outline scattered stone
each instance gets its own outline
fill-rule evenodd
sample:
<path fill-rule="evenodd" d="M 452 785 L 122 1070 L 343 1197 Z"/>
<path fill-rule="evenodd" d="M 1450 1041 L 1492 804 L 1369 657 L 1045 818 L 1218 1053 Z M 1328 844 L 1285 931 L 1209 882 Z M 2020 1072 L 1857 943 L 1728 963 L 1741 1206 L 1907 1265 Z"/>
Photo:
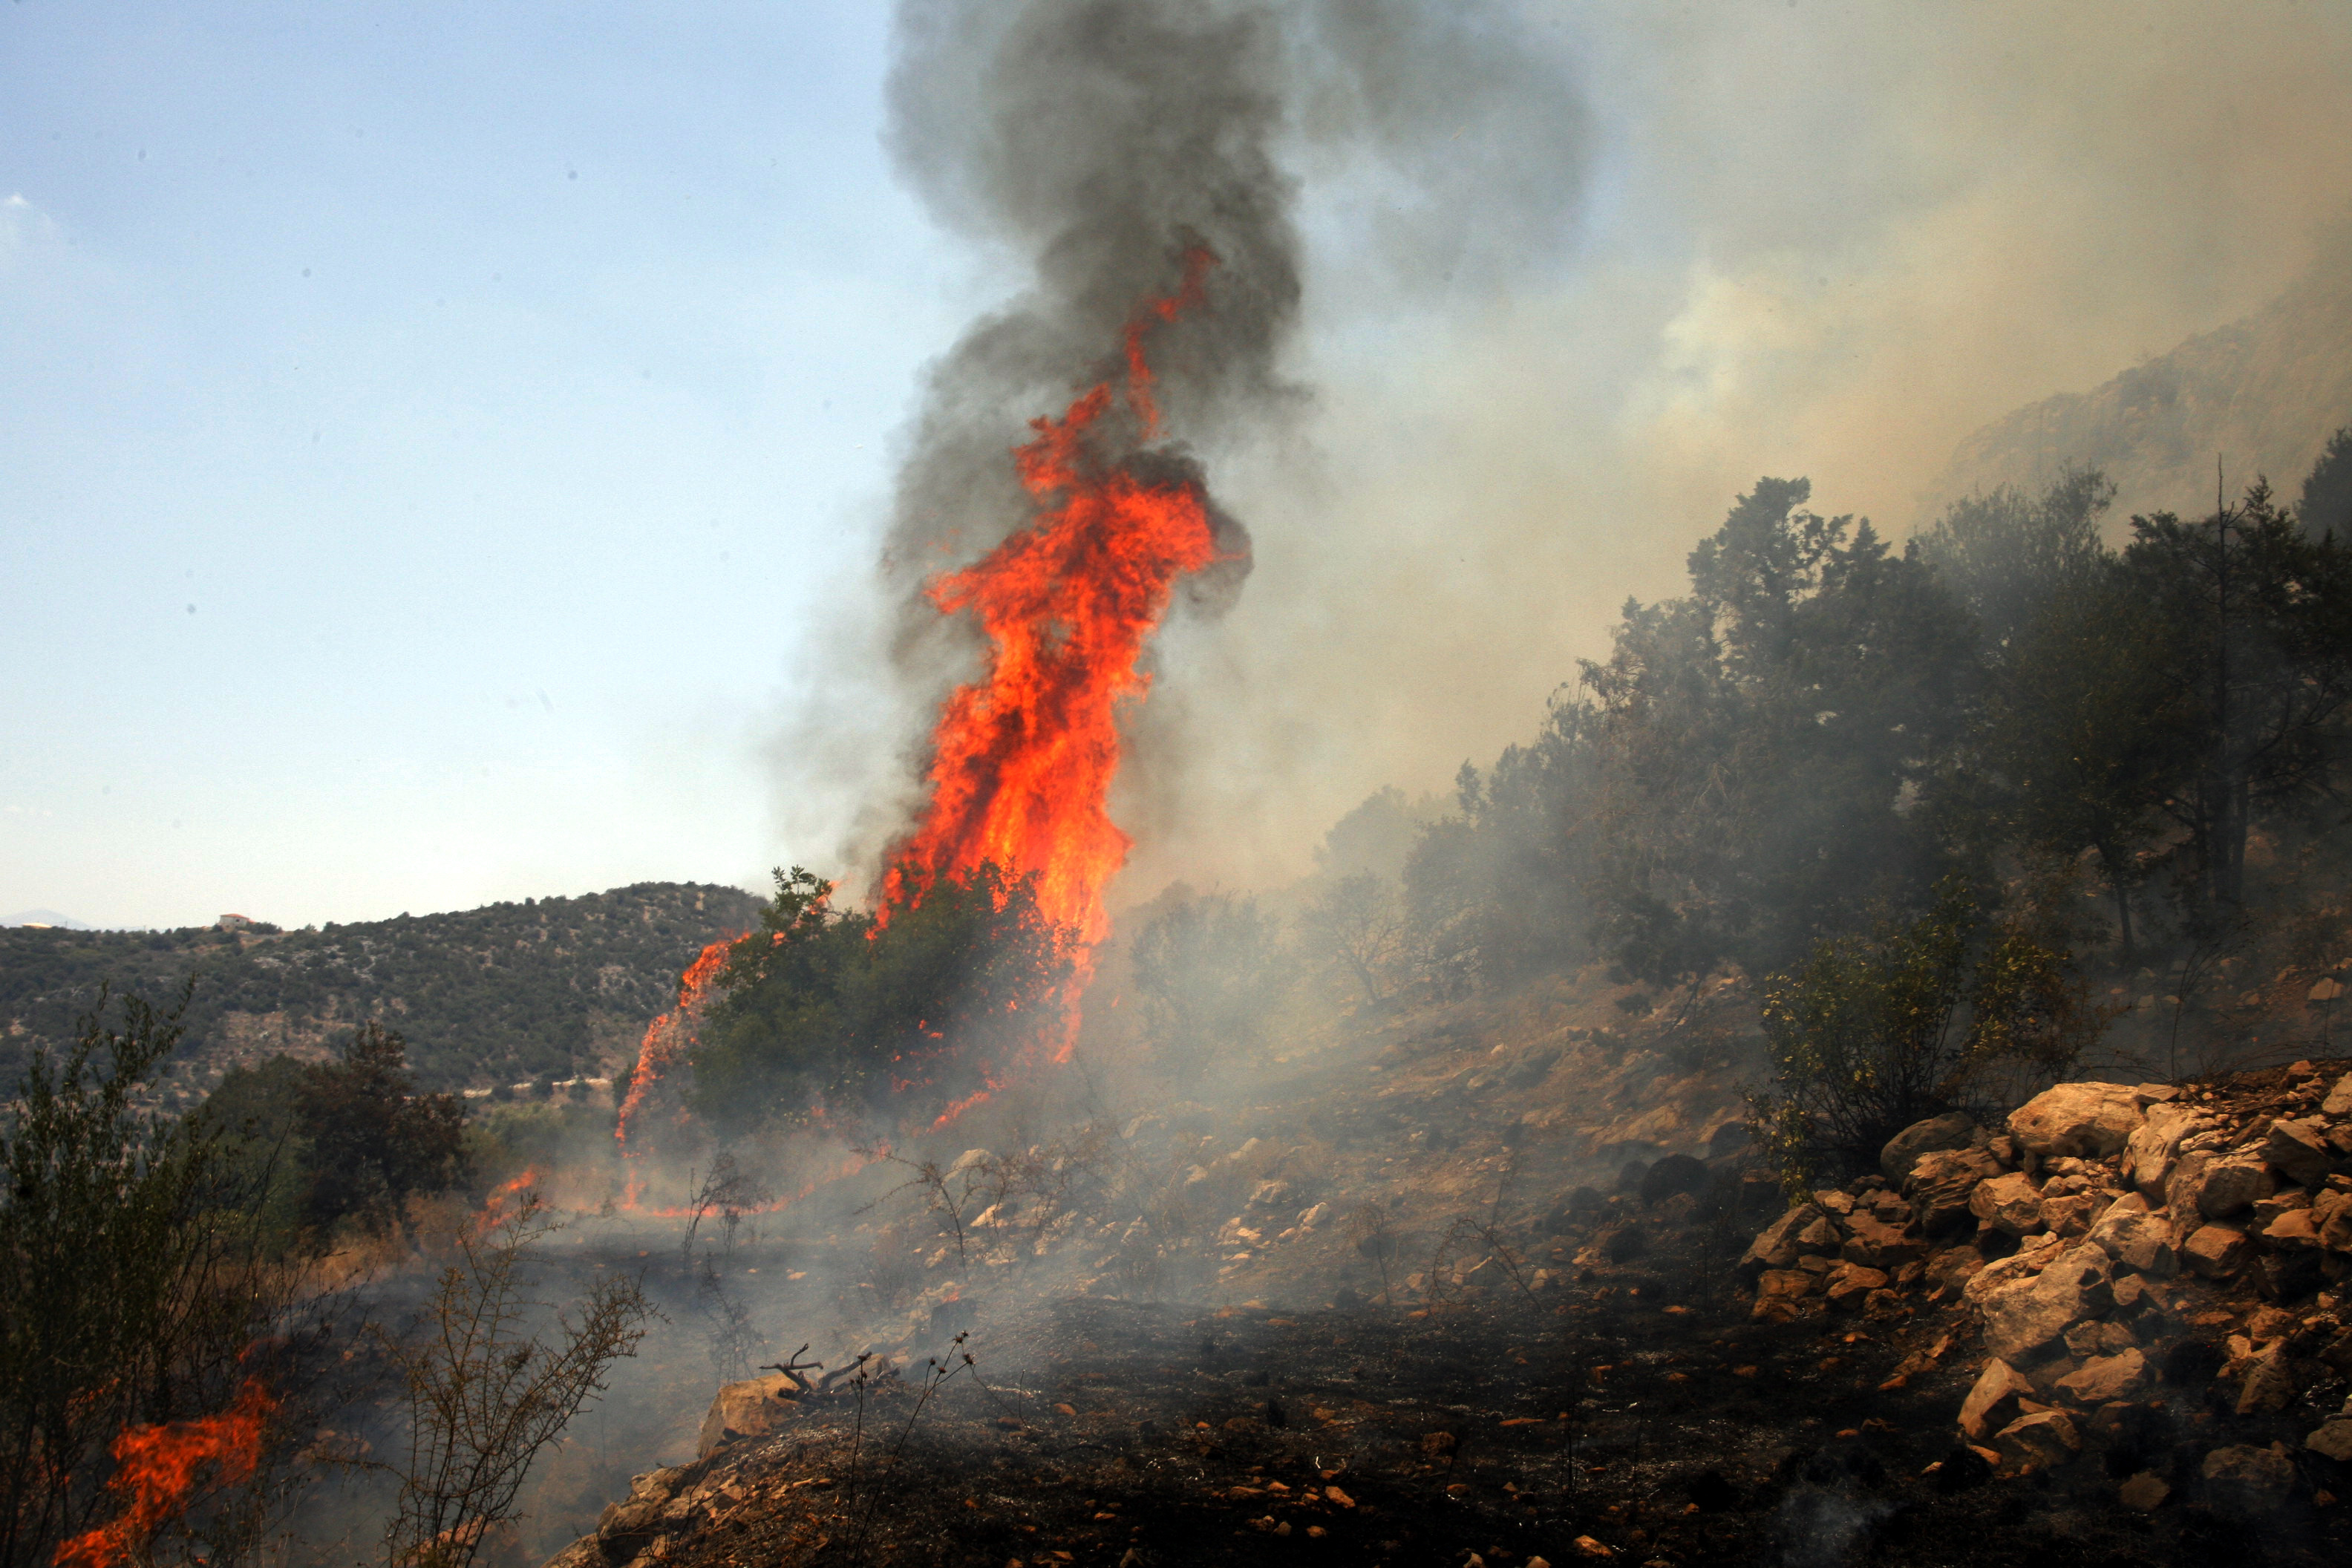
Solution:
<path fill-rule="evenodd" d="M 798 1413 L 798 1405 L 785 1396 L 794 1388 L 793 1381 L 779 1373 L 725 1384 L 719 1389 L 699 1429 L 697 1459 L 707 1458 L 722 1445 L 738 1439 L 763 1436 L 779 1430 Z"/>
<path fill-rule="evenodd" d="M 1821 1217 L 1821 1211 L 1814 1204 L 1807 1203 L 1793 1207 L 1759 1234 L 1740 1260 L 1740 1269 L 1783 1269 L 1792 1267 L 1802 1249 L 1798 1243 L 1799 1235 Z"/>
<path fill-rule="evenodd" d="M 2147 1384 L 2148 1370 L 2144 1357 L 2137 1349 L 2128 1349 L 2116 1354 L 2092 1357 L 2079 1369 L 2059 1379 L 2056 1385 L 2079 1405 L 2095 1405 L 2134 1397 Z"/>
<path fill-rule="evenodd" d="M 2212 1124 L 2189 1108 L 2167 1104 L 2149 1105 L 2144 1122 L 2131 1132 L 2126 1143 L 2125 1176 L 2150 1203 L 2162 1201 L 2165 1186 L 2182 1141 Z"/>
<path fill-rule="evenodd" d="M 2047 1410 L 2022 1415 L 2000 1430 L 1993 1438 L 1993 1447 L 2000 1455 L 2004 1469 L 2053 1468 L 2063 1464 L 2081 1449 L 2081 1439 L 2071 1419 L 2063 1412 Z"/>
<path fill-rule="evenodd" d="M 2306 1187 L 2320 1187 L 2334 1170 L 2334 1153 L 2326 1142 L 2324 1125 L 2282 1119 L 2272 1124 L 2262 1149 L 2263 1158 L 2293 1183 Z"/>
<path fill-rule="evenodd" d="M 2148 1211 L 2143 1199 L 2136 1194 L 2116 1202 L 2091 1229 L 2088 1238 L 2121 1265 L 2138 1274 L 2168 1279 L 2178 1273 L 2179 1265 L 2169 1219 Z"/>
<path fill-rule="evenodd" d="M 1883 1220 L 1874 1212 L 1857 1212 L 1847 1220 L 1848 1237 L 1840 1252 L 1844 1260 L 1874 1269 L 1890 1269 L 1923 1257 L 1926 1249 L 1924 1239 L 1909 1235 L 1904 1227 Z"/>
<path fill-rule="evenodd" d="M 2058 1237 L 2071 1238 L 2086 1235 L 2095 1215 L 2095 1208 L 2102 1205 L 2103 1201 L 2081 1193 L 2042 1197 L 2041 1205 L 2041 1218 L 2043 1227 Z"/>
<path fill-rule="evenodd" d="M 2352 1073 L 2346 1073 L 2336 1084 L 2326 1096 L 2320 1108 L 2321 1113 L 2332 1117 L 2352 1116 Z"/>
<path fill-rule="evenodd" d="M 2132 1131 L 2141 1121 L 2141 1102 L 2132 1087 L 2107 1083 L 2079 1082 L 2056 1085 L 2014 1110 L 2008 1119 L 2008 1127 L 2021 1147 L 2036 1155 L 2104 1158 L 2123 1150 Z"/>
<path fill-rule="evenodd" d="M 2340 1463 L 2352 1463 L 2352 1415 L 2340 1415 L 2329 1419 L 2306 1437 L 2305 1447 Z"/>
<path fill-rule="evenodd" d="M 1996 1358 L 1989 1362 L 1963 1402 L 1958 1421 L 1964 1434 L 1971 1439 L 1983 1437 L 1988 1429 L 2001 1424 L 2018 1398 L 2032 1396 L 2033 1385 L 2006 1362 Z"/>
<path fill-rule="evenodd" d="M 1975 1147 L 1931 1151 L 1916 1156 L 1902 1189 L 1911 1197 L 1916 1219 L 1926 1235 L 1939 1235 L 1973 1219 L 1969 1199 L 1979 1184 L 2002 1174 L 1999 1163 L 1988 1152 Z"/>
<path fill-rule="evenodd" d="M 2253 1155 L 2219 1156 L 2202 1150 L 2183 1152 L 2165 1192 L 2171 1213 L 2184 1217 L 2198 1213 L 2209 1219 L 2226 1219 L 2275 1191 L 2276 1181 L 2263 1160 Z"/>
<path fill-rule="evenodd" d="M 2331 1190 L 2315 1194 L 2311 1210 L 2319 1245 L 2334 1252 L 2352 1252 L 2352 1192 Z"/>
<path fill-rule="evenodd" d="M 2282 1341 L 2255 1354 L 2244 1370 L 2235 1410 L 2240 1415 L 2272 1413 L 2284 1410 L 2296 1393 L 2287 1362 L 2285 1342 Z"/>
<path fill-rule="evenodd" d="M 1850 1262 L 1841 1265 L 1827 1278 L 1824 1294 L 1832 1308 L 1850 1309 L 1860 1305 L 1872 1292 L 1885 1289 L 1890 1278 L 1879 1269 Z"/>
<path fill-rule="evenodd" d="M 2020 1237 L 2042 1227 L 2040 1189 L 2031 1178 L 2019 1172 L 1990 1179 L 1976 1186 L 1969 1198 L 1969 1211 L 1980 1221 L 2006 1234 Z"/>
<path fill-rule="evenodd" d="M 2118 1500 L 2126 1507 L 2142 1512 L 2153 1511 L 2170 1496 L 2171 1487 L 2153 1472 L 2142 1471 L 2126 1479 L 2118 1489 Z"/>
<path fill-rule="evenodd" d="M 1982 1142 L 1984 1134 L 1969 1116 L 1957 1111 L 1916 1122 L 1895 1134 L 1884 1147 L 1878 1165 L 1886 1181 L 1899 1187 L 1913 1174 L 1919 1158 L 1932 1152 L 1965 1150 Z"/>
<path fill-rule="evenodd" d="M 2273 1449 L 2240 1445 L 2217 1448 L 2207 1456 L 2200 1473 L 2219 1501 L 2252 1512 L 2264 1512 L 2284 1500 L 2294 1482 L 2294 1472 L 2292 1461 Z"/>
<path fill-rule="evenodd" d="M 2191 1271 L 2201 1278 L 2218 1279 L 2231 1278 L 2242 1268 L 2252 1250 L 2243 1231 L 2222 1225 L 2205 1225 L 2193 1233 L 2181 1249 L 2182 1258 Z"/>

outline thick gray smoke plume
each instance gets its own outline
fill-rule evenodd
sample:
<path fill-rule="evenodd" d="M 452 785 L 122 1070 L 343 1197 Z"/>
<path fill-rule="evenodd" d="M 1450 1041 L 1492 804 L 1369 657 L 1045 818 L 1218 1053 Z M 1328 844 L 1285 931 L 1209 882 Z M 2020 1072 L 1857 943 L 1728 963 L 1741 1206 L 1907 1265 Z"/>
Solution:
<path fill-rule="evenodd" d="M 1074 393 L 1116 372 L 1123 331 L 1141 301 L 1174 289 L 1190 247 L 1214 252 L 1202 307 L 1151 334 L 1151 360 L 1176 462 L 1201 477 L 1195 452 L 1278 431 L 1309 396 L 1283 375 L 1282 353 L 1301 310 L 1300 173 L 1350 193 L 1343 223 L 1407 282 L 1496 268 L 1564 226 L 1582 178 L 1583 115 L 1572 92 L 1527 48 L 1510 12 L 1497 5 L 1330 0 L 1277 7 L 1203 0 L 905 0 L 898 12 L 888 142 L 901 170 L 940 221 L 1009 261 L 1029 279 L 1020 295 L 974 325 L 933 370 L 898 486 L 886 558 L 898 616 L 890 655 L 921 715 L 950 680 L 971 674 L 971 632 L 937 614 L 920 590 L 938 571 L 972 561 L 1031 517 L 1009 457 L 1034 417 L 1059 414 Z M 1228 605 L 1247 566 L 1248 536 L 1236 521 L 1218 513 L 1228 563 L 1187 584 L 1179 607 L 1213 612 Z"/>
<path fill-rule="evenodd" d="M 947 623 L 919 597 L 920 584 L 945 563 L 969 561 L 1027 520 L 1031 509 L 1008 457 L 1034 416 L 1059 414 L 1076 390 L 1116 373 L 1124 330 L 1142 301 L 1177 289 L 1189 248 L 1204 245 L 1216 256 L 1204 306 L 1151 334 L 1158 395 L 1170 430 L 1206 436 L 1280 397 L 1274 360 L 1297 313 L 1300 293 L 1291 182 L 1275 164 L 1271 144 L 1283 121 L 1278 33 L 1263 14 L 1150 0 L 910 0 L 899 12 L 899 52 L 890 83 L 892 152 L 941 221 L 1019 258 L 1034 282 L 1012 306 L 978 322 L 935 369 L 899 489 L 888 554 L 906 580 L 900 658 L 929 674 Z M 1245 551 L 1246 538 L 1229 526 L 1226 553 Z"/>

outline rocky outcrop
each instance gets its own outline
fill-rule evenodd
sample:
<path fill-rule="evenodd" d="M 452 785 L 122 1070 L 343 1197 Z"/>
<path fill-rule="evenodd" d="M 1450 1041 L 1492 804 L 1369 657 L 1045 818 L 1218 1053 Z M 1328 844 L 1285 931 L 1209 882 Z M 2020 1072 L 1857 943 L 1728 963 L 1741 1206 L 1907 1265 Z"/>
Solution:
<path fill-rule="evenodd" d="M 2144 1468 L 2114 1483 L 2120 1506 L 2144 1510 L 2164 1508 L 2184 1484 L 2196 1505 L 2233 1510 L 2270 1507 L 2295 1485 L 2297 1447 L 2320 1466 L 2352 1465 L 2352 1407 L 2314 1422 L 2309 1402 L 2352 1373 L 2352 1076 L 2296 1067 L 2210 1086 L 2059 1084 L 2010 1115 L 2007 1137 L 1987 1138 L 1964 1118 L 1937 1117 L 1888 1141 L 1877 1173 L 1813 1194 L 1759 1235 L 1743 1261 L 1759 1283 L 1753 1315 L 1769 1321 L 1845 1310 L 1885 1321 L 1936 1311 L 1950 1315 L 1948 1337 L 1974 1328 L 1982 1356 L 1956 1413 L 1961 1438 L 2000 1474 L 2067 1468 L 2115 1445 L 2143 1410 L 2177 1425 L 2181 1389 L 2210 1389 L 2206 1403 L 2246 1423 L 2302 1421 L 2271 1446 L 2207 1442 L 2172 1471 Z"/>

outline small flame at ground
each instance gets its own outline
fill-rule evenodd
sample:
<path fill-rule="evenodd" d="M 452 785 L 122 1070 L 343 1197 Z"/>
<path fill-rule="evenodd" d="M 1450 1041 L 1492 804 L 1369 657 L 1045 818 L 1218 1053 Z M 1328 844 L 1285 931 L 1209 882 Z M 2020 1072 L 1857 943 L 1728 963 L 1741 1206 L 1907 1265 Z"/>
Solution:
<path fill-rule="evenodd" d="M 729 951 L 742 932 L 709 943 L 683 973 L 679 981 L 676 1006 L 649 1024 L 641 1042 L 640 1051 L 625 1099 L 620 1108 L 615 1135 L 624 1147 L 654 1085 L 672 1063 L 686 1054 L 693 1043 L 693 1027 L 708 1002 L 709 990 L 727 961 Z"/>
<path fill-rule="evenodd" d="M 211 1465 L 217 1482 L 233 1484 L 251 1477 L 259 1461 L 267 1420 L 277 1403 L 257 1382 L 247 1380 L 229 1409 L 216 1415 L 129 1428 L 116 1437 L 110 1450 L 118 1467 L 109 1489 L 127 1498 L 127 1506 L 116 1520 L 60 1543 L 53 1559 L 56 1568 L 111 1568 L 143 1556 L 152 1536 L 184 1510 L 203 1466 Z"/>

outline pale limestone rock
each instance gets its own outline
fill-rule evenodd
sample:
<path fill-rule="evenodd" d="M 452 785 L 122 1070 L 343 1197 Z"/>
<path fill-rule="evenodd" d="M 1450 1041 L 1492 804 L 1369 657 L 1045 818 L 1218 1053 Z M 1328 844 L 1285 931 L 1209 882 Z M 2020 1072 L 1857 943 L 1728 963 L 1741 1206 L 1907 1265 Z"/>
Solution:
<path fill-rule="evenodd" d="M 2307 1187 L 2320 1187 L 2334 1170 L 2335 1157 L 2326 1140 L 2324 1125 L 2290 1120 L 2274 1121 L 2263 1142 L 2263 1158 L 2291 1182 Z"/>
<path fill-rule="evenodd" d="M 2004 1469 L 2053 1468 L 2063 1464 L 2080 1449 L 2081 1439 L 2071 1419 L 2062 1412 L 2051 1410 L 2022 1415 L 2000 1430 L 1993 1438 L 1993 1446 L 2001 1457 Z"/>
<path fill-rule="evenodd" d="M 797 1406 L 782 1396 L 795 1386 L 791 1380 L 778 1373 L 722 1385 L 716 1394 L 700 1428 L 696 1458 L 705 1458 L 729 1440 L 765 1436 L 782 1427 L 797 1411 Z"/>
<path fill-rule="evenodd" d="M 1811 1203 L 1795 1205 L 1759 1234 L 1740 1260 L 1739 1268 L 1785 1268 L 1793 1265 L 1801 1249 L 1797 1243 L 1797 1235 L 1820 1217 L 1820 1210 Z"/>
<path fill-rule="evenodd" d="M 2236 1228 L 2220 1225 L 2205 1225 L 2195 1231 L 2181 1248 L 2182 1259 L 2189 1269 L 2200 1277 L 2217 1279 L 2230 1278 L 2243 1267 L 2252 1250 L 2245 1235 Z"/>
<path fill-rule="evenodd" d="M 2256 1353 L 2245 1369 L 2235 1408 L 2239 1415 L 2273 1413 L 2284 1409 L 2294 1397 L 2295 1390 L 2287 1363 L 2285 1342 L 2281 1341 Z"/>
<path fill-rule="evenodd" d="M 2116 1262 L 2140 1274 L 2167 1279 L 2178 1272 L 2179 1264 L 2169 1218 L 2150 1212 L 2145 1199 L 2135 1194 L 2116 1201 L 2091 1228 L 2088 1238 Z"/>
<path fill-rule="evenodd" d="M 2337 1415 L 2329 1419 L 2306 1437 L 2305 1446 L 2340 1463 L 2352 1463 L 2352 1416 Z"/>
<path fill-rule="evenodd" d="M 1927 1152 L 1915 1160 L 1904 1186 L 1922 1229 L 1931 1235 L 1948 1230 L 1971 1218 L 1969 1197 L 1978 1184 L 2002 1174 L 1999 1163 L 1985 1149 L 1965 1148 Z"/>
<path fill-rule="evenodd" d="M 2326 1098 L 2320 1108 L 2321 1113 L 2332 1117 L 2352 1116 L 2352 1073 L 2346 1073 L 2336 1084 Z"/>
<path fill-rule="evenodd" d="M 2209 1219 L 2225 1219 L 2244 1210 L 2257 1200 L 2271 1195 L 2278 1184 L 2261 1157 L 2248 1154 L 2222 1155 L 2201 1150 L 2184 1151 L 2165 1190 L 2168 1206 L 2175 1215 L 2185 1217 L 2196 1213 Z"/>
<path fill-rule="evenodd" d="M 1895 1135 L 1885 1146 L 1880 1156 L 1880 1172 L 1890 1184 L 1900 1187 L 1916 1169 L 1917 1160 L 1933 1152 L 1962 1150 L 1982 1142 L 1984 1133 L 1967 1114 L 1958 1111 L 1916 1122 Z"/>
<path fill-rule="evenodd" d="M 2141 1118 L 2140 1101 L 2134 1087 L 2106 1083 L 2081 1082 L 2056 1085 L 2011 1112 L 2008 1127 L 2024 1149 L 2042 1156 L 2105 1157 L 2122 1150 Z"/>
<path fill-rule="evenodd" d="M 2148 1371 L 2143 1353 L 2135 1347 L 2114 1354 L 2089 1358 L 2081 1368 L 2059 1379 L 2056 1386 L 2066 1392 L 2075 1403 L 2088 1406 L 2135 1397 L 2147 1383 Z"/>
<path fill-rule="evenodd" d="M 2021 1237 L 2041 1227 L 2041 1191 L 2031 1178 L 2021 1173 L 2010 1173 L 1988 1180 L 1976 1186 L 1969 1198 L 1969 1210 L 1977 1218 L 2009 1235 Z"/>
<path fill-rule="evenodd" d="M 1988 1363 L 1961 1405 L 1959 1424 L 1965 1436 L 1972 1439 L 1981 1438 L 1990 1427 L 2004 1424 L 2002 1420 L 2019 1397 L 2032 1397 L 2033 1385 L 2006 1362 L 1995 1357 Z"/>

